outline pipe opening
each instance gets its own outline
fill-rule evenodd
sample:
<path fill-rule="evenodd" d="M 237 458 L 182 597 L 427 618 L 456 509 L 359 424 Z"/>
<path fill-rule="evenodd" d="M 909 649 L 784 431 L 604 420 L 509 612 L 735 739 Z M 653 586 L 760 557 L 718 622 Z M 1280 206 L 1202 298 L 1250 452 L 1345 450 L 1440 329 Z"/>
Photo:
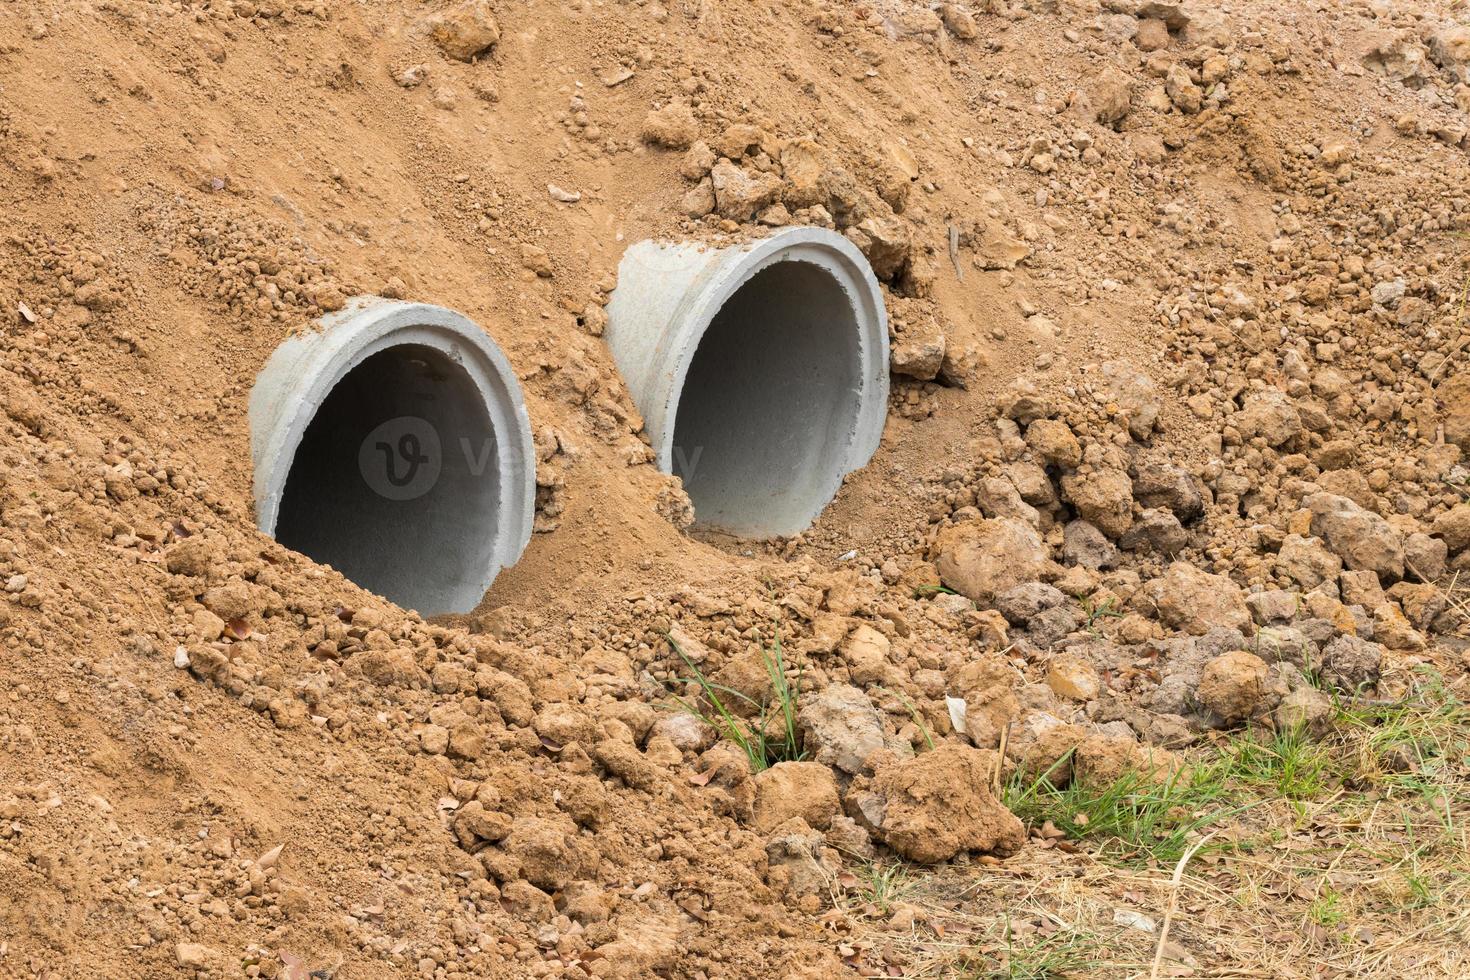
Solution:
<path fill-rule="evenodd" d="M 429 305 L 362 298 L 321 321 L 320 329 L 291 336 L 271 355 L 251 394 L 250 413 L 256 511 L 260 528 L 286 546 L 333 567 L 358 584 L 425 615 L 473 610 L 500 569 L 515 562 L 529 540 L 534 506 L 534 455 L 527 413 L 510 364 L 480 327 L 453 311 Z"/>
<path fill-rule="evenodd" d="M 678 398 L 672 457 L 674 472 L 683 479 L 699 522 L 751 537 L 793 533 L 808 525 L 835 493 L 850 454 L 859 418 L 862 372 L 859 325 L 852 298 L 824 267 L 805 261 L 779 261 L 753 274 L 721 307 L 700 339 Z"/>
<path fill-rule="evenodd" d="M 498 531 L 500 486 L 495 432 L 482 397 L 466 371 L 443 354 L 428 347 L 406 344 L 379 351 L 348 373 L 332 389 L 306 429 L 291 464 L 277 517 L 276 538 L 283 544 L 331 566 L 363 586 L 413 608 L 438 609 L 468 585 L 478 583 L 490 562 Z"/>

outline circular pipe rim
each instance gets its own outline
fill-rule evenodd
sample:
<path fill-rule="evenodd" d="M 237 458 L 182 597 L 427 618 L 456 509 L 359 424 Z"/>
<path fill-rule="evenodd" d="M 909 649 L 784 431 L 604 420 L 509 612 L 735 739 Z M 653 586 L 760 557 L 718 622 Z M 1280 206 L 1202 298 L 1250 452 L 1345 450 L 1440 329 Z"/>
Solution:
<path fill-rule="evenodd" d="M 483 584 L 487 589 L 500 570 L 517 562 L 532 534 L 535 500 L 534 450 L 529 417 L 515 373 L 499 347 L 477 323 L 457 311 L 436 305 L 357 296 L 340 311 L 321 318 L 313 331 L 293 335 L 279 346 L 257 376 L 249 404 L 253 465 L 253 491 L 258 527 L 273 538 L 286 482 L 304 433 L 337 383 L 374 354 L 409 343 L 433 348 L 465 371 L 483 397 L 496 443 L 496 461 L 500 478 L 497 530 Z"/>
<path fill-rule="evenodd" d="M 886 310 L 877 280 L 864 256 L 850 240 L 830 230 L 805 226 L 784 229 L 753 243 L 716 250 L 683 287 L 683 296 L 670 308 L 646 365 L 619 363 L 645 421 L 659 470 L 674 473 L 673 454 L 675 427 L 682 392 L 700 342 L 725 304 L 758 273 L 781 262 L 810 262 L 832 276 L 850 302 L 858 328 L 859 380 L 858 411 L 843 461 L 827 499 L 807 523 L 815 519 L 835 495 L 845 477 L 868 463 L 879 445 L 886 417 L 889 386 L 889 347 Z M 639 242 L 633 248 L 667 245 L 693 247 L 695 242 Z M 653 262 L 655 256 L 639 254 L 639 263 Z M 676 256 L 671 260 L 675 267 L 689 258 Z M 618 329 L 612 322 L 609 334 Z M 615 355 L 623 352 L 614 344 Z"/>

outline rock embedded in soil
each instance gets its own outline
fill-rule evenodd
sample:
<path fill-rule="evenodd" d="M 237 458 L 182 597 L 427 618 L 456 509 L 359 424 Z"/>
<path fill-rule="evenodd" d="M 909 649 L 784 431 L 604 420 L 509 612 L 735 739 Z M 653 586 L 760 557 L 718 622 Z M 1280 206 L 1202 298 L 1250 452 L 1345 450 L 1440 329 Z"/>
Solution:
<path fill-rule="evenodd" d="M 1127 551 L 1150 552 L 1165 556 L 1172 556 L 1184 549 L 1188 543 L 1188 535 L 1172 512 L 1161 508 L 1144 508 L 1134 523 L 1119 539 L 1119 546 Z"/>
<path fill-rule="evenodd" d="M 1432 526 L 1432 533 L 1441 538 L 1449 553 L 1457 554 L 1470 545 L 1470 504 L 1458 503 L 1437 517 Z"/>
<path fill-rule="evenodd" d="M 1025 436 L 1026 443 L 1048 463 L 1069 469 L 1077 467 L 1082 462 L 1082 448 L 1076 437 L 1066 423 L 1052 419 L 1038 419 L 1028 426 Z"/>
<path fill-rule="evenodd" d="M 815 762 L 833 766 L 851 776 L 863 772 L 872 754 L 885 746 L 882 716 L 863 691 L 848 684 L 831 684 L 802 699 L 798 719 L 803 733 L 805 750 Z"/>
<path fill-rule="evenodd" d="M 936 543 L 938 554 L 935 563 L 943 583 L 976 603 L 988 605 L 996 595 L 1022 583 L 1044 578 L 1050 564 L 1043 541 L 1032 527 L 1007 517 L 964 522 L 941 531 Z"/>
<path fill-rule="evenodd" d="M 856 781 L 846 797 L 850 815 L 868 825 L 876 837 L 904 858 L 923 864 L 933 864 L 970 851 L 1008 856 L 1017 852 L 1025 842 L 1025 830 L 1019 819 L 996 800 L 989 786 L 997 759 L 994 752 L 946 743 L 911 759 L 891 761 L 881 766 L 872 778 Z"/>
<path fill-rule="evenodd" d="M 776 200 L 781 192 L 781 179 L 773 174 L 760 172 L 750 173 L 725 158 L 714 164 L 711 175 L 716 212 L 721 216 L 737 222 L 748 222 L 756 213 Z"/>
<path fill-rule="evenodd" d="M 1123 361 L 1109 361 L 1102 364 L 1097 376 L 1099 391 L 1126 421 L 1130 434 L 1140 441 L 1148 439 L 1157 425 L 1161 404 L 1161 395 L 1157 385 L 1150 376 L 1131 363 Z"/>
<path fill-rule="evenodd" d="M 1096 526 L 1084 520 L 1072 520 L 1065 526 L 1062 550 L 1062 559 L 1066 564 L 1079 566 L 1094 571 L 1116 567 L 1119 561 L 1118 549 Z"/>
<path fill-rule="evenodd" d="M 939 13 L 945 28 L 953 37 L 962 40 L 973 40 L 977 35 L 976 25 L 973 15 L 959 5 L 951 3 L 945 3 L 940 6 Z"/>
<path fill-rule="evenodd" d="M 1226 627 L 1246 631 L 1251 628 L 1252 619 L 1242 590 L 1227 576 L 1208 573 L 1188 563 L 1177 561 L 1170 564 L 1164 575 L 1145 584 L 1139 592 L 1166 625 L 1200 637 L 1215 627 Z"/>
<path fill-rule="evenodd" d="M 1361 689 L 1374 687 L 1378 682 L 1382 660 L 1383 648 L 1377 643 L 1351 635 L 1342 635 L 1332 640 L 1323 650 L 1321 656 L 1320 675 L 1325 682 L 1335 688 L 1346 693 L 1355 693 Z"/>
<path fill-rule="evenodd" d="M 1080 518 L 1093 525 L 1109 538 L 1117 539 L 1129 529 L 1133 522 L 1132 482 L 1124 471 L 1108 468 L 1070 473 L 1062 478 L 1061 485 L 1064 497 L 1073 504 Z"/>
<path fill-rule="evenodd" d="M 1363 508 L 1348 498 L 1328 493 L 1318 493 L 1303 499 L 1303 505 L 1311 511 L 1311 529 L 1313 534 L 1321 537 L 1329 548 L 1342 559 L 1346 567 L 1357 570 L 1369 570 L 1391 580 L 1402 578 L 1404 571 L 1403 543 L 1401 535 L 1382 517 Z"/>
<path fill-rule="evenodd" d="M 1029 582 L 1013 587 L 998 595 L 995 600 L 995 607 L 1011 625 L 1024 627 L 1030 620 L 1066 601 L 1066 596 L 1054 586 L 1039 582 Z"/>
<path fill-rule="evenodd" d="M 1277 554 L 1276 567 L 1278 572 L 1285 575 L 1304 589 L 1313 589 L 1325 581 L 1334 581 L 1342 571 L 1343 565 L 1342 559 L 1330 551 L 1320 539 L 1294 534 L 1287 534 Z"/>
<path fill-rule="evenodd" d="M 484 0 L 468 0 L 449 10 L 436 16 L 430 21 L 430 32 L 435 42 L 448 57 L 462 61 L 469 61 L 493 47 L 500 40 L 500 30 L 489 4 Z"/>
<path fill-rule="evenodd" d="M 752 825 L 757 832 L 768 833 L 792 818 L 799 818 L 812 827 L 821 830 L 829 827 L 833 816 L 841 811 L 836 781 L 830 768 L 821 762 L 781 762 L 755 775 L 755 795 Z"/>
<path fill-rule="evenodd" d="M 1301 416 L 1291 398 L 1283 392 L 1273 389 L 1253 392 L 1245 396 L 1243 408 L 1235 417 L 1234 421 L 1242 436 L 1248 439 L 1260 437 L 1271 447 L 1280 447 L 1299 437 L 1303 430 Z"/>
<path fill-rule="evenodd" d="M 1268 693 L 1268 669 L 1266 663 L 1259 657 L 1246 651 L 1232 651 L 1214 659 L 1205 665 L 1197 692 L 1197 699 L 1208 709 L 1226 723 L 1243 722 L 1261 713 Z"/>
<path fill-rule="evenodd" d="M 1097 668 L 1084 659 L 1064 654 L 1054 657 L 1049 665 L 1046 680 L 1048 687 L 1060 697 L 1082 702 L 1092 701 L 1098 697 L 1102 688 Z"/>

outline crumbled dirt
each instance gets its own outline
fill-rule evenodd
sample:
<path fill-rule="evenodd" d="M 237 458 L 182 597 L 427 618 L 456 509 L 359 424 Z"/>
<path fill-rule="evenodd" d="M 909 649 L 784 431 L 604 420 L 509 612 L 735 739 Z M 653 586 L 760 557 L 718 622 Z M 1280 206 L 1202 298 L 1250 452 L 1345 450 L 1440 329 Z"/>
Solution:
<path fill-rule="evenodd" d="M 1133 956 L 1175 971 L 1259 969 L 1263 949 L 1290 949 L 1281 970 L 1463 976 L 1460 901 L 1405 922 L 1392 895 L 1347 925 L 1324 902 L 1377 873 L 1355 849 L 1293 885 L 1272 878 L 1259 928 L 1232 947 L 1224 866 L 1181 901 L 1165 867 L 1132 885 L 1077 850 L 1083 827 L 1022 826 L 1001 805 L 1012 773 L 1047 773 L 1059 788 L 1169 779 L 1243 730 L 1328 734 L 1339 711 L 1415 698 L 1428 672 L 1465 695 L 1470 395 L 1462 370 L 1470 341 L 1470 29 L 1463 3 L 1092 0 L 559 2 L 270 0 L 2 0 L 0 21 L 0 974 L 8 976 L 846 976 L 998 969 L 1022 939 L 1093 921 L 1100 902 L 1198 918 Z M 462 310 L 502 346 L 522 383 L 538 446 L 537 534 L 473 614 L 423 621 L 259 534 L 253 522 L 247 402 L 254 378 L 279 341 L 364 293 Z M 883 445 L 807 533 L 746 542 L 698 528 L 677 482 L 655 470 L 639 416 L 600 339 L 622 249 L 649 236 L 740 242 L 792 223 L 836 228 L 863 250 L 884 286 L 896 370 Z M 928 865 L 921 904 L 849 903 L 854 872 L 900 856 Z M 726 690 L 740 728 L 803 760 L 773 771 L 674 701 L 711 708 L 694 670 Z M 1009 908 L 976 908 L 1053 869 L 1056 906 L 994 934 Z M 937 959 L 947 915 L 990 924 L 947 933 L 970 954 Z M 1428 770 L 1371 742 L 1376 773 Z M 1444 792 L 1433 813 L 1458 828 L 1468 801 Z M 784 671 L 796 703 L 770 713 Z M 1374 848 L 1377 809 L 1352 818 Z M 1266 833 L 1253 813 L 1226 836 Z"/>

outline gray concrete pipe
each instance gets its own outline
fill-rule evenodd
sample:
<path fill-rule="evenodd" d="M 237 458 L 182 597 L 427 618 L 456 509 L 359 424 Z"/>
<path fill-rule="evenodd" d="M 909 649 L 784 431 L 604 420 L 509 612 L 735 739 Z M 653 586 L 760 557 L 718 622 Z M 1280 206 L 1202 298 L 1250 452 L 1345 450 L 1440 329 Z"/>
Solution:
<path fill-rule="evenodd" d="M 751 538 L 789 535 L 805 530 L 834 496 L 846 475 L 866 464 L 878 446 L 886 416 L 888 389 L 888 340 L 886 314 L 878 284 L 865 258 L 846 238 L 822 228 L 785 228 L 755 243 L 715 249 L 698 243 L 642 241 L 627 249 L 620 264 L 604 337 L 643 417 L 661 470 L 682 477 L 698 522 Z"/>
<path fill-rule="evenodd" d="M 431 305 L 359 297 L 337 313 L 322 318 L 319 329 L 288 338 L 271 356 L 252 390 L 249 407 L 257 523 L 287 547 L 333 567 L 358 584 L 425 615 L 472 610 L 500 569 L 517 561 L 531 534 L 535 495 L 532 436 L 521 392 L 508 361 L 481 327 L 457 312 Z"/>

